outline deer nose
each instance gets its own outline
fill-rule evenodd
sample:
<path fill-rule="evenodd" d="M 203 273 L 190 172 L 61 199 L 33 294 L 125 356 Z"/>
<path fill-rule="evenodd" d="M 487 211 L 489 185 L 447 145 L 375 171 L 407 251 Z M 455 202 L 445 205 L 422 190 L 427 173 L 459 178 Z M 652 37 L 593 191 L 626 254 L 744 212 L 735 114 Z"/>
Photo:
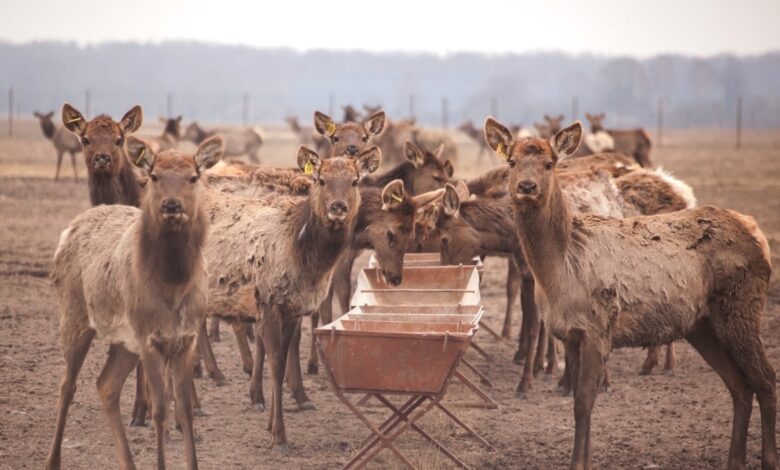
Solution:
<path fill-rule="evenodd" d="M 335 215 L 346 213 L 348 208 L 346 202 L 342 201 L 336 201 L 332 203 L 331 203 L 329 207 L 329 212 Z"/>
<path fill-rule="evenodd" d="M 358 147 L 355 145 L 348 145 L 346 148 L 345 152 L 350 156 L 357 156 L 359 151 Z"/>
<path fill-rule="evenodd" d="M 177 214 L 182 212 L 182 205 L 179 200 L 167 198 L 163 201 L 161 208 L 162 213 L 167 214 Z"/>
<path fill-rule="evenodd" d="M 95 157 L 95 162 L 97 166 L 103 167 L 107 166 L 110 164 L 111 160 L 110 156 L 106 154 L 97 154 Z"/>
<path fill-rule="evenodd" d="M 523 193 L 526 194 L 530 194 L 536 191 L 537 187 L 536 183 L 532 181 L 523 181 L 518 184 L 518 191 Z"/>

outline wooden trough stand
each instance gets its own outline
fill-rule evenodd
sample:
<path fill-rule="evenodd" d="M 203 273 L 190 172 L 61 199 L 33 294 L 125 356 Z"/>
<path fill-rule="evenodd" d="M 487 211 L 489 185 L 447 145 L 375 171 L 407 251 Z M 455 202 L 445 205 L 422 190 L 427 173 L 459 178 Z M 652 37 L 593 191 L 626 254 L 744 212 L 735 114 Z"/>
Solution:
<path fill-rule="evenodd" d="M 457 369 L 479 328 L 483 313 L 479 288 L 479 274 L 475 266 L 409 266 L 405 264 L 402 284 L 394 287 L 386 285 L 378 269 L 368 268 L 361 271 L 352 303 L 358 305 L 333 323 L 314 330 L 317 349 L 335 394 L 371 431 L 372 435 L 362 443 L 361 447 L 344 468 L 362 468 L 386 447 L 409 468 L 415 467 L 392 443 L 407 430 L 413 429 L 461 468 L 468 467 L 448 449 L 419 426 L 417 422 L 432 409 L 438 408 L 468 433 L 489 449 L 493 449 L 489 443 L 448 409 L 442 402 L 451 378 L 456 377 L 474 391 L 481 393 L 490 407 L 498 405 Z M 391 411 L 390 416 L 378 426 L 367 419 L 358 406 L 372 397 Z M 386 395 L 399 395 L 407 397 L 402 406 L 395 406 Z M 364 394 L 363 399 L 354 404 L 346 395 L 352 393 Z"/>

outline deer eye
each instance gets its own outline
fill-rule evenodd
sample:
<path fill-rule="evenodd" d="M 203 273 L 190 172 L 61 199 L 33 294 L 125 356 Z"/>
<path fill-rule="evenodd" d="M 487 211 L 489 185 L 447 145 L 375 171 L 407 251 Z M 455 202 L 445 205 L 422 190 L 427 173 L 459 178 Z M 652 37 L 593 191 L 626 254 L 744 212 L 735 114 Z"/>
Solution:
<path fill-rule="evenodd" d="M 325 186 L 325 182 L 322 178 L 318 178 L 318 182 L 320 186 Z"/>
<path fill-rule="evenodd" d="M 194 184 L 195 183 L 197 182 L 198 178 L 198 176 L 196 175 L 190 177 L 189 182 Z"/>
<path fill-rule="evenodd" d="M 444 178 L 440 175 L 433 175 L 433 179 L 437 182 L 440 183 L 444 182 Z"/>
<path fill-rule="evenodd" d="M 158 181 L 158 177 L 154 174 L 150 174 L 149 177 L 152 182 L 156 182 Z"/>
<path fill-rule="evenodd" d="M 391 231 L 387 231 L 386 234 L 388 241 L 388 242 L 390 245 L 394 244 L 395 240 L 395 236 L 393 232 Z"/>
<path fill-rule="evenodd" d="M 89 139 L 85 136 L 81 138 L 81 143 L 85 146 L 89 145 L 90 143 Z"/>
<path fill-rule="evenodd" d="M 337 136 L 333 136 L 331 141 L 335 143 L 340 141 L 340 138 Z"/>
<path fill-rule="evenodd" d="M 509 167 L 511 168 L 515 168 L 516 164 L 517 163 L 513 160 L 509 160 L 508 163 Z"/>
<path fill-rule="evenodd" d="M 357 180 L 356 178 L 354 181 L 353 179 L 352 186 L 354 187 L 358 186 L 359 182 L 358 178 Z"/>
<path fill-rule="evenodd" d="M 368 136 L 364 136 L 363 135 L 362 140 L 364 143 L 368 142 Z"/>
<path fill-rule="evenodd" d="M 116 142 L 116 146 L 122 146 L 124 144 L 124 140 L 121 136 Z"/>
<path fill-rule="evenodd" d="M 551 162 L 546 162 L 545 165 L 545 169 L 547 170 L 551 170 L 553 167 L 553 163 Z"/>

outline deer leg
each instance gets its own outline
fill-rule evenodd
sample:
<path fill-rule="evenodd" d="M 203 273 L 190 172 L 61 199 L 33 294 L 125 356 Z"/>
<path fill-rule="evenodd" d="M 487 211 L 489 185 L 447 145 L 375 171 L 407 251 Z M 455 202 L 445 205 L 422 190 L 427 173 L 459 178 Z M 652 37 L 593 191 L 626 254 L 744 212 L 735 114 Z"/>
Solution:
<path fill-rule="evenodd" d="M 258 156 L 257 148 L 252 148 L 247 154 L 250 161 L 255 164 L 259 164 L 260 160 Z"/>
<path fill-rule="evenodd" d="M 60 170 L 63 156 L 63 152 L 58 151 L 57 154 L 57 164 L 55 176 L 55 181 L 58 181 L 59 179 Z"/>
<path fill-rule="evenodd" d="M 544 369 L 544 360 L 546 352 L 547 340 L 548 333 L 547 331 L 546 324 L 541 320 L 539 335 L 537 343 L 536 355 L 533 368 L 533 377 L 536 378 L 540 372 Z"/>
<path fill-rule="evenodd" d="M 158 351 L 153 347 L 142 351 L 142 359 L 147 382 L 152 410 L 152 420 L 155 430 L 157 449 L 157 467 L 161 470 L 165 468 L 165 444 L 166 430 L 165 423 L 166 419 L 167 405 L 165 395 L 164 360 Z"/>
<path fill-rule="evenodd" d="M 131 353 L 121 345 L 111 344 L 109 349 L 108 358 L 97 381 L 97 387 L 103 408 L 108 420 L 117 454 L 120 469 L 131 469 L 135 468 L 121 419 L 120 408 L 120 396 L 123 385 L 127 377 L 138 362 L 138 355 Z"/>
<path fill-rule="evenodd" d="M 597 389 L 601 380 L 601 375 L 605 368 L 604 363 L 604 357 L 593 340 L 583 334 L 577 345 L 579 352 L 577 360 L 579 363 L 577 367 L 577 378 L 574 389 L 575 436 L 571 468 L 578 470 L 589 469 L 591 456 L 590 443 L 590 432 L 592 411 L 597 395 Z"/>
<path fill-rule="evenodd" d="M 282 401 L 282 388 L 286 366 L 287 354 L 294 331 L 295 322 L 282 317 L 282 313 L 275 307 L 271 307 L 263 314 L 263 333 L 264 343 L 267 350 L 273 384 L 271 408 L 269 415 L 269 430 L 272 435 L 272 447 L 277 451 L 283 454 L 289 453 L 283 418 Z"/>
<path fill-rule="evenodd" d="M 302 318 L 299 318 L 293 332 L 290 342 L 288 353 L 286 368 L 286 378 L 288 385 L 291 390 L 293 397 L 298 405 L 299 410 L 316 410 L 315 406 L 308 397 L 304 389 L 300 364 L 300 351 L 299 353 L 301 334 Z"/>
<path fill-rule="evenodd" d="M 250 382 L 250 400 L 253 406 L 259 411 L 265 411 L 265 402 L 262 385 L 263 366 L 265 355 L 265 349 L 263 341 L 263 328 L 262 324 L 259 320 L 254 326 L 255 332 L 255 341 L 256 349 L 254 358 L 252 374 Z"/>
<path fill-rule="evenodd" d="M 705 320 L 686 336 L 686 340 L 697 350 L 704 359 L 719 375 L 729 390 L 732 398 L 733 412 L 732 434 L 727 468 L 744 468 L 746 460 L 748 427 L 752 410 L 753 392 L 748 386 L 743 373 L 713 332 L 711 324 Z"/>
<path fill-rule="evenodd" d="M 640 375 L 649 375 L 652 371 L 654 367 L 658 364 L 659 360 L 659 346 L 652 346 L 647 348 L 647 355 L 645 360 L 642 366 L 641 365 Z"/>
<path fill-rule="evenodd" d="M 219 327 L 220 321 L 218 317 L 214 316 L 211 319 L 211 321 L 208 334 L 209 338 L 212 342 L 220 342 L 220 331 Z"/>
<path fill-rule="evenodd" d="M 193 425 L 193 369 L 192 364 L 194 356 L 195 345 L 191 343 L 171 359 L 171 371 L 173 378 L 173 390 L 175 398 L 175 409 L 176 419 L 182 431 L 185 449 L 187 468 L 191 470 L 197 469 L 197 463 Z"/>
<path fill-rule="evenodd" d="M 221 386 L 225 384 L 225 375 L 219 370 L 213 350 L 211 346 L 209 337 L 206 331 L 206 323 L 204 321 L 198 333 L 197 342 L 202 356 L 204 360 L 205 368 L 210 378 L 214 381 L 217 386 Z"/>
<path fill-rule="evenodd" d="M 548 343 L 547 348 L 547 367 L 545 371 L 545 375 L 547 379 L 551 378 L 554 374 L 557 369 L 558 365 L 557 350 L 555 339 L 553 335 L 548 331 L 547 339 Z"/>
<path fill-rule="evenodd" d="M 78 175 L 77 170 L 75 153 L 74 152 L 70 152 L 70 156 L 73 170 L 74 178 L 74 182 L 78 183 Z"/>
<path fill-rule="evenodd" d="M 196 378 L 203 378 L 203 371 L 202 360 L 200 352 L 200 348 L 198 347 L 195 352 L 193 363 L 193 376 Z"/>
<path fill-rule="evenodd" d="M 674 375 L 674 369 L 676 361 L 675 347 L 674 342 L 671 342 L 666 345 L 666 358 L 664 366 L 664 374 L 668 376 Z"/>
<path fill-rule="evenodd" d="M 61 448 L 67 417 L 68 410 L 75 394 L 77 383 L 77 378 L 96 331 L 90 328 L 85 328 L 72 335 L 61 334 L 63 354 L 65 359 L 65 370 L 60 385 L 60 393 L 57 405 L 57 418 L 54 438 L 46 462 L 46 469 L 59 469 L 61 462 Z"/>
<path fill-rule="evenodd" d="M 528 339 L 523 374 L 514 396 L 521 399 L 525 397 L 530 389 L 533 378 L 533 368 L 535 360 L 536 347 L 537 339 L 539 334 L 540 324 L 539 316 L 533 296 L 534 288 L 534 283 L 533 278 L 524 278 L 521 287 L 521 301 L 523 308 L 524 324 L 527 318 Z"/>
<path fill-rule="evenodd" d="M 231 323 L 236 339 L 241 357 L 242 367 L 245 373 L 251 376 L 253 367 L 253 363 L 252 354 L 248 343 L 248 339 L 246 334 L 244 325 L 242 320 L 240 318 L 231 322 Z"/>
<path fill-rule="evenodd" d="M 320 312 L 319 310 L 312 313 L 310 317 L 312 333 L 309 358 L 307 364 L 307 374 L 312 375 L 318 374 L 318 359 L 316 349 L 316 343 L 314 339 L 314 331 L 318 326 L 320 316 Z M 326 302 L 332 302 L 330 293 L 323 302 L 323 305 L 320 306 L 320 310 L 323 309 Z"/>
<path fill-rule="evenodd" d="M 148 403 L 146 385 L 142 362 L 138 362 L 136 369 L 136 392 L 135 399 L 131 415 L 131 420 L 129 426 L 134 427 L 140 427 L 145 426 L 145 422 L 148 409 Z"/>
<path fill-rule="evenodd" d="M 509 257 L 508 262 L 508 266 L 506 286 L 506 293 L 507 299 L 504 323 L 502 329 L 501 336 L 507 339 L 511 337 L 511 331 L 513 311 L 520 289 L 521 279 L 518 267 L 513 259 Z"/>
<path fill-rule="evenodd" d="M 527 353 L 534 343 L 531 340 L 530 335 L 533 319 L 538 317 L 534 296 L 534 282 L 532 277 L 528 276 L 523 276 L 521 282 L 520 293 L 522 316 L 521 328 L 518 338 L 518 350 L 515 355 L 514 362 L 518 364 L 527 359 Z"/>
<path fill-rule="evenodd" d="M 343 254 L 336 266 L 331 287 L 336 298 L 339 304 L 339 308 L 336 312 L 338 317 L 344 314 L 350 309 L 351 283 L 351 275 L 352 269 L 356 255 L 352 250 Z M 322 315 L 326 312 L 321 312 L 321 319 L 323 324 L 328 324 L 333 320 L 332 315 L 326 316 Z M 331 310 L 328 310 L 327 314 L 331 314 Z"/>

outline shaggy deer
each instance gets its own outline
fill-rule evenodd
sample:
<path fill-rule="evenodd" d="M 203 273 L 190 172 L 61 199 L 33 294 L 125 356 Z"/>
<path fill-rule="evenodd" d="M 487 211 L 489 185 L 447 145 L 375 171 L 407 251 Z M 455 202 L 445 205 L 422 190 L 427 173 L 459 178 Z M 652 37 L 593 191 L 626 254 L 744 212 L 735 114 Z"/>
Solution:
<path fill-rule="evenodd" d="M 125 153 L 125 135 L 135 133 L 142 124 L 143 114 L 141 106 L 136 106 L 129 110 L 118 123 L 112 120 L 109 116 L 100 115 L 88 122 L 78 110 L 66 103 L 62 110 L 62 118 L 65 127 L 79 138 L 84 149 L 84 156 L 87 166 L 90 197 L 92 205 L 105 204 L 124 204 L 139 207 L 140 200 L 139 196 L 140 190 L 139 183 Z"/>
<path fill-rule="evenodd" d="M 76 153 L 82 152 L 82 147 L 78 138 L 71 133 L 65 128 L 57 128 L 52 121 L 53 111 L 45 114 L 34 112 L 34 116 L 38 119 L 44 136 L 51 141 L 54 146 L 57 153 L 57 166 L 55 176 L 55 182 L 59 179 L 60 170 L 63 156 L 66 152 L 70 154 L 74 177 L 74 181 L 78 182 L 76 162 Z"/>
<path fill-rule="evenodd" d="M 262 146 L 263 140 L 259 133 L 250 127 L 240 129 L 224 128 L 208 130 L 201 128 L 197 122 L 192 122 L 186 129 L 182 139 L 198 144 L 210 137 L 218 134 L 222 136 L 225 142 L 225 157 L 237 157 L 246 155 L 252 163 L 259 164 L 260 160 L 258 154 L 260 147 Z"/>
<path fill-rule="evenodd" d="M 287 441 L 282 412 L 282 386 L 291 343 L 302 317 L 316 311 L 328 293 L 334 266 L 340 255 L 349 245 L 360 202 L 359 181 L 378 167 L 381 160 L 381 151 L 376 147 L 369 148 L 353 159 L 339 157 L 323 160 L 314 151 L 302 146 L 298 151 L 298 165 L 313 181 L 308 197 L 277 197 L 272 203 L 211 191 L 207 195 L 207 206 L 213 222 L 206 253 L 210 262 L 210 286 L 214 289 L 236 289 L 245 284 L 253 283 L 259 319 L 255 326 L 257 339 L 268 354 L 273 385 L 272 401 L 269 423 L 274 448 L 284 453 L 288 452 Z M 256 359 L 253 377 L 262 373 Z"/>
<path fill-rule="evenodd" d="M 152 149 L 158 153 L 167 150 L 175 149 L 177 146 L 181 138 L 180 127 L 182 116 L 181 115 L 174 118 L 170 118 L 160 117 L 159 120 L 164 125 L 162 134 L 158 136 L 148 136 L 143 139 L 150 144 Z"/>
<path fill-rule="evenodd" d="M 761 413 L 762 433 L 762 466 L 766 469 L 778 469 L 775 429 L 776 413 L 775 372 L 762 346 L 760 331 L 771 269 L 768 241 L 753 218 L 732 211 L 709 206 L 666 214 L 616 219 L 572 213 L 561 190 L 556 163 L 577 151 L 583 131 L 579 121 L 559 131 L 549 141 L 538 139 L 515 141 L 507 128 L 488 117 L 484 128 L 489 147 L 506 158 L 510 169 L 509 185 L 521 247 L 536 281 L 536 298 L 551 333 L 563 342 L 573 365 L 575 432 L 571 468 L 590 468 L 590 423 L 597 390 L 611 348 L 661 345 L 684 337 L 719 374 L 732 395 L 734 415 L 728 468 L 744 468 L 746 457 L 746 442 L 754 393 L 757 397 Z"/>
<path fill-rule="evenodd" d="M 165 468 L 164 438 L 166 411 L 162 370 L 169 363 L 172 370 L 176 403 L 176 420 L 183 432 L 188 468 L 197 468 L 192 421 L 192 364 L 197 332 L 205 319 L 208 281 L 202 251 L 209 222 L 201 201 L 200 173 L 220 159 L 222 140 L 215 138 L 204 142 L 193 156 L 170 150 L 157 155 L 146 153 L 133 155 L 133 160 L 150 178 L 141 209 L 117 205 L 93 208 L 78 217 L 62 232 L 55 256 L 53 278 L 61 304 L 60 334 L 66 365 L 58 401 L 55 437 L 47 459 L 46 468 L 60 468 L 61 447 L 68 409 L 75 392 L 77 376 L 96 333 L 111 342 L 107 361 L 97 381 L 98 390 L 112 433 L 120 468 L 135 468 L 121 420 L 119 402 L 123 382 L 141 358 L 144 364 L 153 407 L 153 418 L 157 440 L 157 468 Z"/>
<path fill-rule="evenodd" d="M 371 115 L 361 124 L 350 120 L 338 125 L 332 118 L 316 110 L 314 114 L 314 127 L 318 134 L 324 138 L 329 147 L 328 156 L 341 156 L 356 157 L 371 141 L 381 135 L 384 130 L 386 120 L 384 111 L 380 111 Z M 318 151 L 324 152 L 324 149 L 318 147 Z"/>
<path fill-rule="evenodd" d="M 593 115 L 586 113 L 586 116 L 591 125 L 591 134 L 598 134 L 605 131 L 613 140 L 613 150 L 620 153 L 633 157 L 640 166 L 647 168 L 654 167 L 650 158 L 650 153 L 652 144 L 650 139 L 646 132 L 640 128 L 624 130 L 605 129 L 602 121 L 606 118 L 604 113 Z"/>

